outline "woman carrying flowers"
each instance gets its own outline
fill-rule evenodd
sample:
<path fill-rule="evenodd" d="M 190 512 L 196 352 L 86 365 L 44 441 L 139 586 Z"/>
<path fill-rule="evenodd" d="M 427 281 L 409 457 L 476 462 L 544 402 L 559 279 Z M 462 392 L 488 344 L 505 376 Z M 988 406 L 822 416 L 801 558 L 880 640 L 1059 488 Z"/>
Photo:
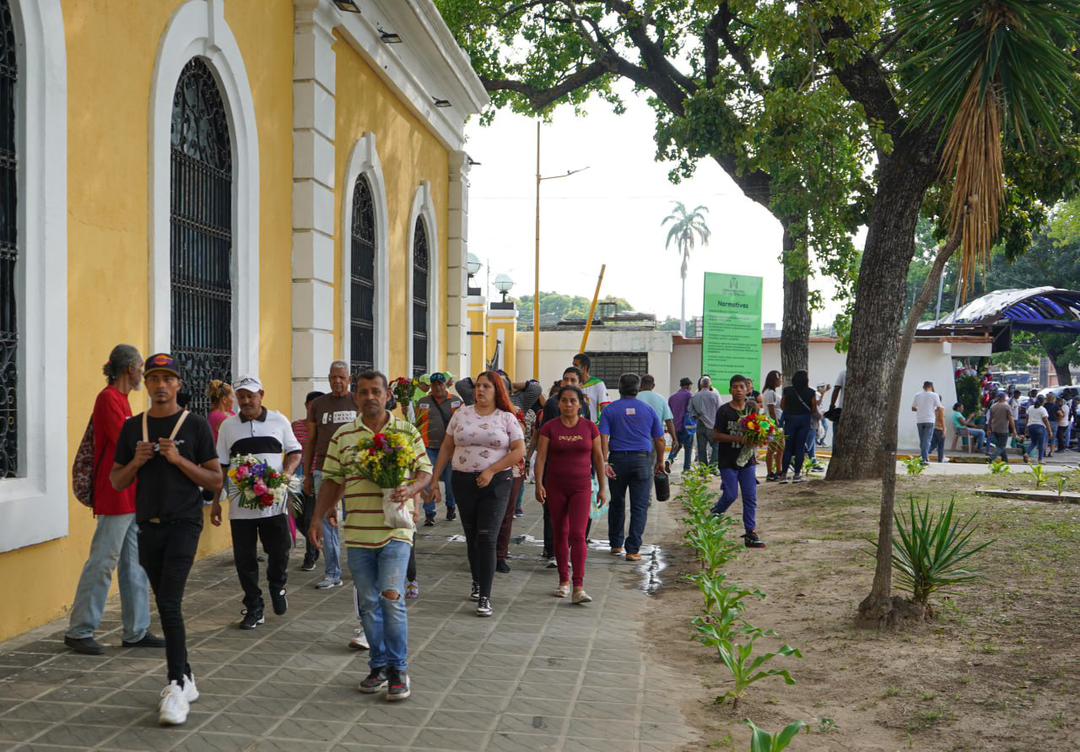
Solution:
<path fill-rule="evenodd" d="M 744 376 L 736 375 L 730 378 L 731 401 L 722 405 L 717 411 L 712 440 L 718 442 L 717 459 L 722 482 L 722 495 L 711 511 L 717 515 L 725 513 L 738 497 L 740 489 L 742 493 L 744 537 L 747 548 L 764 548 L 765 544 L 756 532 L 757 486 L 755 471 L 757 446 L 766 445 L 778 429 L 770 417 L 759 414 L 747 403 L 748 383 Z"/>

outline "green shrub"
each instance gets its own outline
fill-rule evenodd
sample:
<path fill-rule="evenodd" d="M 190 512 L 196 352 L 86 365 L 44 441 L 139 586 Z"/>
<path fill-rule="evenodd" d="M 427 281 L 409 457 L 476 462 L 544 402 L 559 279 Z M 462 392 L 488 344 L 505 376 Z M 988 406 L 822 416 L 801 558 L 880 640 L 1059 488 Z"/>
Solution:
<path fill-rule="evenodd" d="M 1035 490 L 1039 489 L 1048 479 L 1048 474 L 1045 468 L 1042 464 L 1032 466 L 1032 473 L 1035 483 Z"/>
<path fill-rule="evenodd" d="M 1005 475 L 1010 473 L 1010 466 L 1007 460 L 1004 460 L 999 458 L 990 463 L 989 468 L 992 475 Z"/>
<path fill-rule="evenodd" d="M 750 719 L 745 720 L 752 732 L 750 752 L 783 752 L 795 738 L 805 724 L 801 720 L 790 724 L 774 736 L 757 727 Z"/>
<path fill-rule="evenodd" d="M 922 474 L 926 467 L 919 456 L 911 457 L 903 461 L 908 476 L 917 477 Z"/>
<path fill-rule="evenodd" d="M 962 404 L 965 414 L 970 415 L 979 406 L 979 402 L 981 390 L 978 378 L 973 376 L 964 376 L 956 381 L 957 401 Z"/>
<path fill-rule="evenodd" d="M 980 576 L 979 572 L 964 568 L 963 564 L 991 544 L 992 540 L 972 547 L 971 538 L 977 527 L 974 523 L 977 515 L 973 514 L 962 521 L 955 515 L 955 499 L 935 512 L 931 510 L 929 498 L 920 506 L 911 496 L 909 517 L 897 512 L 894 517 L 897 534 L 893 539 L 893 567 L 897 573 L 897 587 L 912 594 L 912 601 L 925 607 L 931 595 L 939 591 L 948 591 L 958 585 L 975 580 Z M 871 541 L 876 548 L 876 541 Z"/>

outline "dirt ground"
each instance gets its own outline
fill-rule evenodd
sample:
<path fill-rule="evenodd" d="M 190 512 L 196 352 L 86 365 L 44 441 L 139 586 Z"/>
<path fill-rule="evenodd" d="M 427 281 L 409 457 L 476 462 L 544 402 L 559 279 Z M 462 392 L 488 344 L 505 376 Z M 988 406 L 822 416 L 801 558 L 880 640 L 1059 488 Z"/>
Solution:
<path fill-rule="evenodd" d="M 751 604 L 746 616 L 753 624 L 779 633 L 768 647 L 785 642 L 802 650 L 803 659 L 779 658 L 775 663 L 790 669 L 797 683 L 789 687 L 778 678 L 768 678 L 750 687 L 737 708 L 712 702 L 729 688 L 728 672 L 711 651 L 692 639 L 689 619 L 701 611 L 701 594 L 681 576 L 693 570 L 688 551 L 675 539 L 665 543 L 671 562 L 664 587 L 652 600 L 649 631 L 664 661 L 695 676 L 702 691 L 688 693 L 684 709 L 706 739 L 691 749 L 749 749 L 749 732 L 742 720 L 748 718 L 773 733 L 794 720 L 805 720 L 808 729 L 788 748 L 794 752 L 814 750 L 1080 751 L 1080 505 L 1021 502 L 974 496 L 976 484 L 990 485 L 989 477 L 900 478 L 897 505 L 906 509 L 910 493 L 944 502 L 955 496 L 959 510 L 981 512 L 977 540 L 997 539 L 975 565 L 986 577 L 950 596 L 935 596 L 936 620 L 886 633 L 853 627 L 856 606 L 869 590 L 873 568 L 866 539 L 876 534 L 880 484 L 868 483 L 761 484 L 757 526 L 769 546 L 763 550 L 744 550 L 729 570 L 738 583 L 766 591 L 767 600 Z"/>

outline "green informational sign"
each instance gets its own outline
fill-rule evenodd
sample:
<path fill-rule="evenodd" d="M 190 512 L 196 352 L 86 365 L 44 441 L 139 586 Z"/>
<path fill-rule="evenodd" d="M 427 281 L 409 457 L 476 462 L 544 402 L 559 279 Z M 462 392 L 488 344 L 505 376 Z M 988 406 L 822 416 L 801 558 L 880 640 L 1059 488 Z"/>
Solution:
<path fill-rule="evenodd" d="M 705 273 L 702 357 L 702 373 L 711 376 L 714 385 L 722 394 L 726 393 L 730 376 L 737 374 L 752 378 L 756 389 L 761 389 L 762 333 L 762 278 L 758 277 L 715 273 Z"/>

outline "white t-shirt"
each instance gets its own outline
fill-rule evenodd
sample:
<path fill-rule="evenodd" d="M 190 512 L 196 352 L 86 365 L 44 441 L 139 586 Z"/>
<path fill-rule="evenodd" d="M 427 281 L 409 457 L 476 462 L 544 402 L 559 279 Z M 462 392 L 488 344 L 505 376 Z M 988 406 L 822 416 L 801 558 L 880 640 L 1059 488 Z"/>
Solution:
<path fill-rule="evenodd" d="M 837 376 L 833 387 L 836 394 L 835 408 L 843 408 L 844 396 L 846 392 L 846 367 Z"/>
<path fill-rule="evenodd" d="M 772 417 L 768 408 L 770 405 L 774 407 L 775 416 L 778 421 L 782 414 L 780 407 L 780 401 L 775 389 L 767 389 L 761 393 L 763 408 L 763 413 L 768 416 Z"/>
<path fill-rule="evenodd" d="M 1027 410 L 1027 425 L 1029 426 L 1036 425 L 1045 427 L 1044 420 L 1048 420 L 1048 412 L 1045 407 L 1030 405 Z"/>
<path fill-rule="evenodd" d="M 590 415 L 595 424 L 599 425 L 600 415 L 600 406 L 608 402 L 606 384 L 601 380 L 597 380 L 596 382 L 580 388 L 589 402 Z"/>
<path fill-rule="evenodd" d="M 935 423 L 935 411 L 942 404 L 940 397 L 937 393 L 923 390 L 915 396 L 912 406 L 916 413 L 916 423 Z"/>
<path fill-rule="evenodd" d="M 247 421 L 236 415 L 224 420 L 219 429 L 217 444 L 218 457 L 223 468 L 227 468 L 232 456 L 249 454 L 255 456 L 272 468 L 280 471 L 283 467 L 285 455 L 301 451 L 301 445 L 294 435 L 291 425 L 285 416 L 275 411 L 266 410 L 263 419 Z M 264 509 L 240 508 L 239 497 L 232 489 L 227 489 L 230 502 L 230 519 L 257 519 L 277 516 L 286 512 L 286 502 L 282 501 Z M 233 485 L 230 479 L 228 485 Z"/>
<path fill-rule="evenodd" d="M 1059 417 L 1057 425 L 1060 427 L 1066 427 L 1070 424 L 1071 420 L 1069 416 L 1069 406 L 1066 404 L 1059 404 Z"/>

